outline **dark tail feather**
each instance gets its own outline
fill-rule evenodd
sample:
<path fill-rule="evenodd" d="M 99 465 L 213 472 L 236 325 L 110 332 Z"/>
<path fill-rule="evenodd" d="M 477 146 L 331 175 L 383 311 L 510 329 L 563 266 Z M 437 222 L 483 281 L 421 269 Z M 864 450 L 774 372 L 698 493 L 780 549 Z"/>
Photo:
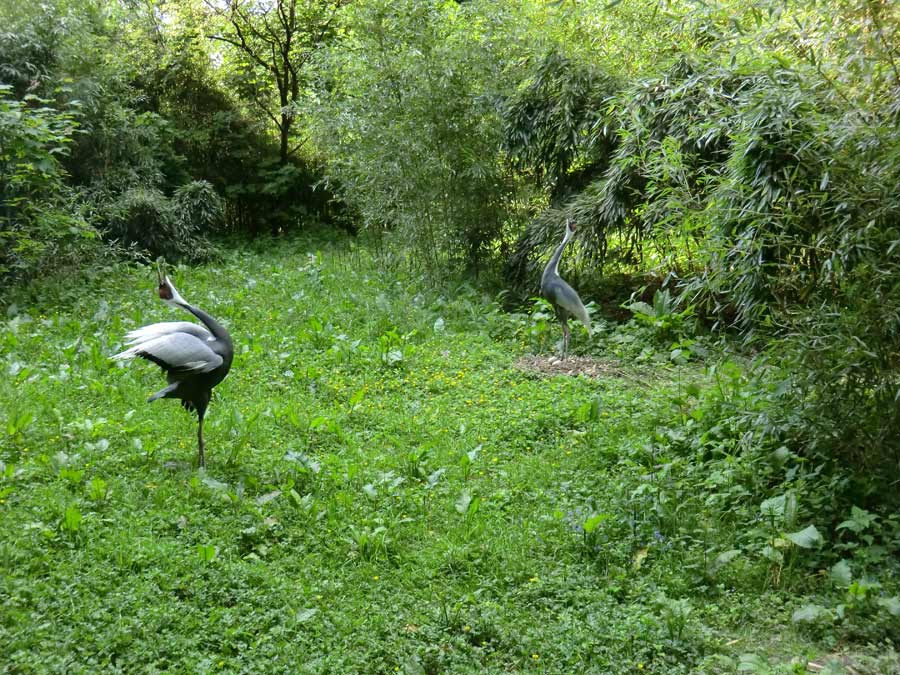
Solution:
<path fill-rule="evenodd" d="M 163 398 L 174 392 L 178 387 L 179 382 L 175 382 L 170 384 L 166 387 L 149 397 L 147 403 L 152 402 L 160 398 Z"/>

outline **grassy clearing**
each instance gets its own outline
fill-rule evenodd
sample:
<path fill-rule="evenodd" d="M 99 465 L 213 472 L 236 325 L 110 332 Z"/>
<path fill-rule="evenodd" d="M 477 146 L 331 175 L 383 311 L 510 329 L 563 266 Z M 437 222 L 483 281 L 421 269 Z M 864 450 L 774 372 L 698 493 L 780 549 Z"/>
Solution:
<path fill-rule="evenodd" d="M 346 242 L 303 239 L 230 254 L 221 265 L 175 271 L 174 280 L 185 297 L 224 321 L 238 348 L 232 373 L 216 390 L 207 421 L 208 471 L 196 470 L 195 423 L 173 401 L 143 402 L 164 380 L 151 364 L 119 365 L 109 360 L 127 330 L 153 321 L 185 319 L 151 296 L 152 272 L 122 267 L 66 288 L 43 286 L 39 298 L 23 302 L 0 327 L 0 421 L 4 421 L 0 497 L 0 647 L 4 673 L 185 672 L 277 673 L 734 672 L 740 654 L 753 652 L 783 660 L 822 652 L 789 627 L 790 597 L 726 577 L 711 583 L 695 555 L 674 544 L 637 489 L 659 459 L 648 450 L 658 424 L 674 415 L 672 395 L 699 372 L 666 370 L 651 378 L 621 362 L 629 377 L 548 377 L 513 366 L 527 349 L 513 337 L 515 321 L 467 286 L 445 293 L 423 289 L 418 279 L 381 267 Z M 725 523 L 697 523 L 714 551 Z"/>

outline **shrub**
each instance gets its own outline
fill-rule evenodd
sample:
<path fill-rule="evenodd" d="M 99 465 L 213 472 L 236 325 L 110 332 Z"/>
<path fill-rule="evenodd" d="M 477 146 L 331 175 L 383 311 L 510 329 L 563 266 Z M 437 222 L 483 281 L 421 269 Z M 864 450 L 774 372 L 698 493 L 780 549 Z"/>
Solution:
<path fill-rule="evenodd" d="M 209 246 L 199 234 L 198 221 L 191 216 L 214 217 L 215 208 L 206 188 L 193 187 L 189 184 L 175 197 L 175 203 L 183 207 L 179 213 L 171 201 L 161 192 L 153 188 L 139 187 L 126 190 L 108 209 L 106 237 L 121 241 L 124 245 L 136 247 L 152 256 L 162 255 L 172 260 L 202 260 L 210 255 Z"/>
<path fill-rule="evenodd" d="M 507 103 L 503 112 L 503 148 L 516 168 L 531 173 L 537 183 L 549 191 L 551 204 L 583 187 L 590 178 L 602 173 L 608 164 L 617 140 L 608 124 L 607 101 L 621 88 L 616 79 L 593 65 L 579 63 L 551 49 L 542 59 L 534 73 Z"/>
<path fill-rule="evenodd" d="M 557 198 L 551 197 L 550 207 L 533 219 L 519 238 L 507 269 L 510 280 L 520 285 L 535 277 L 542 262 L 543 253 L 555 245 L 561 224 L 568 215 L 578 222 L 582 265 L 599 271 L 612 261 L 629 270 L 645 268 L 645 243 L 653 246 L 653 260 L 667 272 L 690 267 L 703 224 L 700 218 L 708 200 L 711 181 L 722 172 L 732 144 L 729 131 L 733 125 L 732 99 L 753 84 L 759 76 L 682 55 L 656 75 L 648 75 L 622 90 L 610 76 L 574 63 L 554 63 L 552 83 L 544 97 L 532 96 L 531 105 L 540 110 L 530 113 L 536 128 L 524 136 L 515 124 L 516 104 L 507 109 L 507 145 L 519 137 L 517 156 L 526 156 L 539 173 L 566 175 L 569 189 Z M 578 99 L 568 99 L 584 88 Z M 547 142 L 553 138 L 561 148 Z M 574 72 L 565 75 L 563 66 Z"/>
<path fill-rule="evenodd" d="M 219 228 L 224 223 L 224 206 L 221 198 L 209 182 L 201 180 L 190 182 L 180 187 L 175 191 L 172 202 L 174 217 L 179 229 L 184 232 L 197 232 L 206 234 Z"/>
<path fill-rule="evenodd" d="M 82 217 L 80 205 L 65 184 L 66 173 L 58 158 L 68 153 L 68 146 L 77 127 L 74 111 L 56 110 L 47 101 L 28 94 L 22 101 L 9 98 L 11 87 L 0 84 L 0 183 L 0 282 L 20 281 L 33 276 L 50 265 L 58 265 L 62 256 L 72 254 L 86 245 L 97 233 Z"/>
<path fill-rule="evenodd" d="M 493 247 L 502 233 L 512 178 L 498 160 L 499 132 L 494 91 L 497 74 L 489 40 L 467 22 L 468 5 L 380 1 L 357 6 L 350 17 L 349 41 L 340 52 L 332 52 L 326 85 L 320 93 L 321 102 L 314 115 L 316 140 L 329 157 L 328 176 L 339 187 L 349 206 L 360 214 L 363 227 L 380 234 L 390 232 L 389 241 L 415 253 L 415 260 L 432 273 L 466 265 L 476 269 L 495 252 Z M 358 55 L 351 60 L 345 57 L 351 51 Z"/>

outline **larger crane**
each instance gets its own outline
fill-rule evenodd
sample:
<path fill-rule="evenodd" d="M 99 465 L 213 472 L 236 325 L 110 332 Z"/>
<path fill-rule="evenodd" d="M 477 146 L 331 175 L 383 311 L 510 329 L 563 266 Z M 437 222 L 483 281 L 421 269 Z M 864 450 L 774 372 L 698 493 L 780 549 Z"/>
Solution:
<path fill-rule="evenodd" d="M 568 321 L 570 317 L 575 317 L 585 326 L 590 337 L 591 333 L 591 325 L 588 313 L 576 291 L 565 281 L 560 277 L 558 268 L 560 259 L 564 249 L 574 235 L 576 228 L 574 221 L 567 217 L 563 240 L 555 250 L 543 273 L 540 286 L 541 294 L 551 303 L 562 326 L 563 332 L 563 345 L 562 354 L 564 358 L 568 351 L 570 336 Z"/>
<path fill-rule="evenodd" d="M 153 394 L 147 402 L 163 398 L 178 398 L 187 411 L 196 410 L 198 417 L 198 458 L 200 467 L 205 467 L 205 446 L 203 434 L 203 421 L 213 388 L 226 377 L 231 366 L 234 354 L 233 343 L 227 330 L 207 313 L 185 301 L 159 265 L 157 272 L 159 297 L 168 304 L 184 309 L 196 316 L 205 326 L 189 322 L 161 322 L 142 327 L 127 334 L 129 348 L 111 357 L 117 360 L 125 360 L 140 357 L 157 364 L 166 372 L 168 386 Z"/>

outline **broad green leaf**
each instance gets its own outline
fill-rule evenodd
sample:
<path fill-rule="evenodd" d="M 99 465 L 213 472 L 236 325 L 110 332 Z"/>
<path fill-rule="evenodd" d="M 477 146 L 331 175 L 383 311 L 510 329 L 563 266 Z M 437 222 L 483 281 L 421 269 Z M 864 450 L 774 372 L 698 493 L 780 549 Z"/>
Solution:
<path fill-rule="evenodd" d="M 218 547 L 211 545 L 197 544 L 196 549 L 198 555 L 202 561 L 208 563 L 213 561 L 217 557 L 218 551 Z"/>
<path fill-rule="evenodd" d="M 781 446 L 772 452 L 772 456 L 775 461 L 779 464 L 783 464 L 790 458 L 791 454 L 789 450 L 786 446 Z"/>
<path fill-rule="evenodd" d="M 710 570 L 713 574 L 723 567 L 731 561 L 741 555 L 742 551 L 738 549 L 731 549 L 718 554 L 710 566 Z"/>
<path fill-rule="evenodd" d="M 76 532 L 79 528 L 83 520 L 83 516 L 75 505 L 71 504 L 66 509 L 64 513 L 64 528 L 70 532 Z"/>
<path fill-rule="evenodd" d="M 761 554 L 765 558 L 775 563 L 779 564 L 783 563 L 784 559 L 783 553 L 768 545 L 762 549 Z"/>
<path fill-rule="evenodd" d="M 439 468 L 430 474 L 427 479 L 427 483 L 429 488 L 433 488 L 440 480 L 446 470 L 445 468 Z"/>
<path fill-rule="evenodd" d="M 318 608 L 311 607 L 298 611 L 295 617 L 297 623 L 305 623 L 311 619 L 319 612 Z"/>
<path fill-rule="evenodd" d="M 792 617 L 792 621 L 796 623 L 813 623 L 825 619 L 830 619 L 832 615 L 828 609 L 820 605 L 812 604 L 807 604 L 793 612 Z"/>
<path fill-rule="evenodd" d="M 597 514 L 588 518 L 583 524 L 583 529 L 585 533 L 590 534 L 596 530 L 598 526 L 611 517 L 609 514 Z"/>
<path fill-rule="evenodd" d="M 811 525 L 800 531 L 792 533 L 785 533 L 785 537 L 801 548 L 811 548 L 821 546 L 823 539 L 821 535 L 814 525 Z"/>
<path fill-rule="evenodd" d="M 884 598 L 880 598 L 876 601 L 878 605 L 888 610 L 889 613 L 893 616 L 900 616 L 900 597 L 895 596 Z"/>
<path fill-rule="evenodd" d="M 591 403 L 590 421 L 595 422 L 600 421 L 602 412 L 602 400 L 600 396 L 595 396 Z"/>
<path fill-rule="evenodd" d="M 830 577 L 834 584 L 841 588 L 848 588 L 852 582 L 852 571 L 847 560 L 842 560 L 832 566 L 830 573 Z"/>
<path fill-rule="evenodd" d="M 304 452 L 289 450 L 285 456 L 285 460 L 296 462 L 314 474 L 318 474 L 321 468 L 321 464 L 308 456 Z"/>
<path fill-rule="evenodd" d="M 108 486 L 106 481 L 98 477 L 96 477 L 91 480 L 89 487 L 89 495 L 91 499 L 98 501 L 106 498 L 108 491 Z"/>
<path fill-rule="evenodd" d="M 878 517 L 863 509 L 853 506 L 851 509 L 851 515 L 850 519 L 844 521 L 838 525 L 836 529 L 847 529 L 857 534 L 861 533 L 877 521 Z"/>
<path fill-rule="evenodd" d="M 783 527 L 788 528 L 792 528 L 796 526 L 797 515 L 798 511 L 798 504 L 796 495 L 794 491 L 790 491 L 785 494 L 785 498 L 783 520 Z"/>
<path fill-rule="evenodd" d="M 207 475 L 201 477 L 201 482 L 208 487 L 215 490 L 228 490 L 228 484 L 217 480 Z"/>
<path fill-rule="evenodd" d="M 455 503 L 455 508 L 459 514 L 464 514 L 467 512 L 472 501 L 472 497 L 471 493 L 467 490 L 463 490 L 458 499 Z"/>
<path fill-rule="evenodd" d="M 760 511 L 763 516 L 774 518 L 780 517 L 784 515 L 785 503 L 786 497 L 784 494 L 764 500 L 760 505 Z"/>
<path fill-rule="evenodd" d="M 419 661 L 419 657 L 414 655 L 415 656 L 410 656 L 404 664 L 404 675 L 427 675 L 427 672 Z"/>
<path fill-rule="evenodd" d="M 626 306 L 629 310 L 636 314 L 640 314 L 646 316 L 654 316 L 654 309 L 648 304 L 642 301 L 638 301 Z"/>
<path fill-rule="evenodd" d="M 350 408 L 354 408 L 361 402 L 365 395 L 365 389 L 359 389 L 350 397 L 349 404 Z"/>
<path fill-rule="evenodd" d="M 275 499 L 281 495 L 281 490 L 275 490 L 260 496 L 256 498 L 256 505 L 263 505 Z"/>
<path fill-rule="evenodd" d="M 580 405 L 577 409 L 575 413 L 575 419 L 579 422 L 585 422 L 589 420 L 591 416 L 592 406 L 592 402 L 588 401 Z"/>

